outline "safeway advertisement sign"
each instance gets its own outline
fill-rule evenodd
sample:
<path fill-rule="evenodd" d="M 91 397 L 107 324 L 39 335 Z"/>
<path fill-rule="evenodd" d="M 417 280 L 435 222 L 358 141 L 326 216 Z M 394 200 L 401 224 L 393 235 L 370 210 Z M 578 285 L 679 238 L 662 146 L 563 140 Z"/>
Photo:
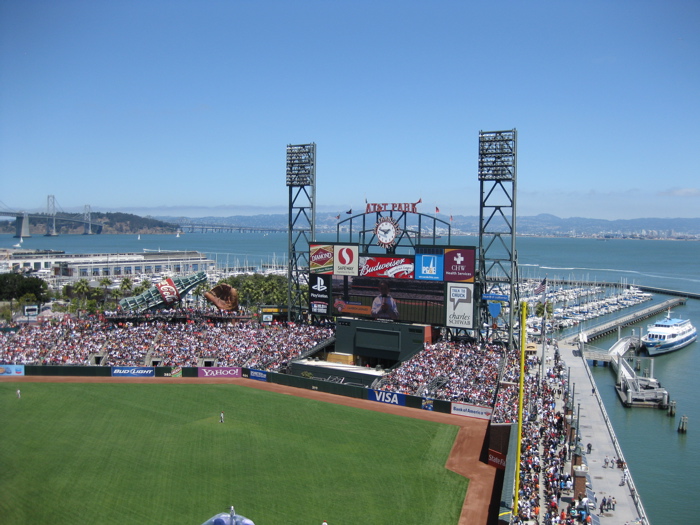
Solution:
<path fill-rule="evenodd" d="M 414 278 L 414 262 L 412 258 L 402 257 L 360 257 L 359 275 L 369 277 L 412 279 Z"/>
<path fill-rule="evenodd" d="M 343 275 L 354 276 L 358 275 L 359 264 L 358 247 L 351 245 L 334 245 L 334 254 L 333 273 L 336 275 Z"/>

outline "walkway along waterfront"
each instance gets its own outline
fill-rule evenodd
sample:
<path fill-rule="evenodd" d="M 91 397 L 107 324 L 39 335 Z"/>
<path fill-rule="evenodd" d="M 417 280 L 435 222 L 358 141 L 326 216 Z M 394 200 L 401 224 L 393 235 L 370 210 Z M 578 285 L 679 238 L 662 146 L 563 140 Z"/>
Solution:
<path fill-rule="evenodd" d="M 649 524 L 640 496 L 634 484 L 631 470 L 627 465 L 622 451 L 586 361 L 583 357 L 578 346 L 565 343 L 558 347 L 562 357 L 568 366 L 569 386 L 574 417 L 578 419 L 578 431 L 584 463 L 587 467 L 587 477 L 597 500 L 595 514 L 603 518 L 613 518 L 607 522 L 616 524 L 633 523 Z M 614 510 L 599 511 L 603 497 L 607 499 L 614 497 L 617 503 Z M 625 468 L 617 468 L 617 460 L 621 461 Z M 591 450 L 587 453 L 587 446 L 590 442 Z M 606 465 L 606 458 L 611 461 Z"/>

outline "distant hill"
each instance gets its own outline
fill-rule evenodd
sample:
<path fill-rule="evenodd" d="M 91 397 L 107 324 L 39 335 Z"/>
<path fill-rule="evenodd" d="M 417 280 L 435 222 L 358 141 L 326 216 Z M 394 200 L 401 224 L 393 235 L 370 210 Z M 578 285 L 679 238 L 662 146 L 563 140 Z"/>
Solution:
<path fill-rule="evenodd" d="M 545 236 L 574 236 L 620 238 L 655 238 L 700 239 L 700 218 L 685 219 L 643 218 L 623 220 L 607 220 L 576 217 L 563 219 L 550 214 L 541 214 L 534 216 L 522 216 L 517 218 L 516 226 L 518 235 Z M 102 226 L 102 234 L 117 233 L 132 234 L 143 233 L 174 233 L 183 218 L 169 216 L 145 217 L 121 212 L 92 212 L 93 222 Z M 261 215 L 238 215 L 226 217 L 208 217 L 186 218 L 190 222 L 220 225 L 286 229 L 289 217 L 285 214 L 265 214 Z M 454 232 L 476 235 L 479 229 L 479 218 L 475 216 L 454 215 L 451 224 Z M 338 221 L 336 213 L 317 213 L 317 232 L 335 232 Z M 60 221 L 60 215 L 57 219 L 58 234 L 83 233 L 82 225 Z M 30 230 L 32 234 L 44 234 L 46 230 L 46 219 L 31 219 Z M 9 218 L 5 221 L 0 221 L 0 233 L 14 233 L 14 219 Z M 63 214 L 67 217 L 81 217 L 81 214 Z M 439 215 L 441 220 L 449 220 L 449 216 Z M 502 227 L 492 221 L 494 227 Z M 344 214 L 341 219 L 350 217 Z"/>
<path fill-rule="evenodd" d="M 516 224 L 518 235 L 549 236 L 580 236 L 625 237 L 682 238 L 700 236 L 700 218 L 682 219 L 645 218 L 622 220 L 606 220 L 575 217 L 563 219 L 550 214 L 518 217 Z M 211 224 L 271 228 L 287 228 L 288 218 L 286 214 L 269 214 L 266 215 L 188 218 L 191 222 Z M 479 229 L 479 217 L 455 215 L 451 223 L 454 230 L 467 234 L 477 234 Z M 338 221 L 334 213 L 317 213 L 317 230 L 334 232 Z M 159 220 L 172 223 L 179 223 L 180 217 L 158 216 Z M 439 215 L 442 220 L 449 220 L 449 216 Z"/>
<path fill-rule="evenodd" d="M 176 225 L 153 218 L 118 212 L 113 213 L 91 212 L 91 222 L 102 227 L 102 234 L 125 233 L 138 234 L 175 233 L 177 229 Z M 84 230 L 83 225 L 71 222 L 62 221 L 61 217 L 82 219 L 82 214 L 59 213 L 56 218 L 56 229 L 58 234 L 81 234 Z M 36 218 L 30 218 L 30 234 L 35 235 L 42 235 L 46 233 L 46 219 Z M 15 219 L 8 219 L 0 222 L 0 233 L 15 233 Z"/>

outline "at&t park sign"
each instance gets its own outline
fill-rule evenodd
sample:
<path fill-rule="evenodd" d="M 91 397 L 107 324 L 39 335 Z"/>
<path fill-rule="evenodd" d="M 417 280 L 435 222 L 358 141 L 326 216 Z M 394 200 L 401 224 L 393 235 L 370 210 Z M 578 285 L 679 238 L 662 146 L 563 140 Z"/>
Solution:
<path fill-rule="evenodd" d="M 413 203 L 367 203 L 365 213 L 383 212 L 390 211 L 413 213 L 418 213 L 417 206 L 421 201 Z"/>

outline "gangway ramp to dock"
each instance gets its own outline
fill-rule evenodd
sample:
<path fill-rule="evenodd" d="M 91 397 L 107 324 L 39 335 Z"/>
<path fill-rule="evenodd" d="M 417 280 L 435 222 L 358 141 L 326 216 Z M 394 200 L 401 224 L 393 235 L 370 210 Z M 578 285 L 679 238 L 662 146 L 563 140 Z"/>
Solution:
<path fill-rule="evenodd" d="M 669 395 L 666 389 L 662 388 L 658 380 L 653 377 L 653 358 L 649 358 L 651 372 L 647 375 L 638 375 L 626 356 L 639 346 L 639 341 L 637 337 L 629 336 L 620 339 L 614 344 L 607 353 L 612 367 L 616 374 L 616 390 L 623 404 L 628 407 L 642 407 L 667 408 L 669 400 Z M 592 359 L 584 351 L 584 356 L 588 359 Z M 632 358 L 639 361 L 639 356 Z"/>

